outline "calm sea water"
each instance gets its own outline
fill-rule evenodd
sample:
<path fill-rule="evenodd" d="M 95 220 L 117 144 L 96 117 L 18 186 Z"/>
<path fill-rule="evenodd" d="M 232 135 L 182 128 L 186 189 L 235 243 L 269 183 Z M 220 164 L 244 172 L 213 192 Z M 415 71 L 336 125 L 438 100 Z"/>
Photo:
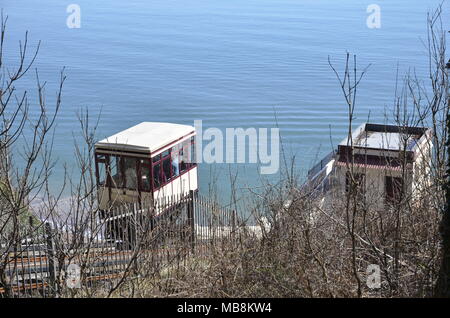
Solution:
<path fill-rule="evenodd" d="M 328 55 L 341 70 L 346 51 L 357 54 L 360 66 L 372 64 L 359 89 L 357 108 L 357 125 L 370 117 L 373 122 L 384 120 L 384 113 L 393 103 L 397 65 L 402 73 L 413 67 L 423 79 L 426 74 L 426 51 L 420 39 L 426 39 L 426 14 L 441 1 L 405 0 L 377 0 L 364 1 L 334 0 L 175 0 L 96 1 L 84 0 L 1 0 L 0 6 L 9 17 L 7 60 L 12 64 L 17 54 L 17 45 L 25 30 L 29 30 L 32 46 L 42 40 L 41 50 L 35 66 L 39 69 L 41 79 L 47 81 L 48 102 L 54 100 L 59 69 L 65 67 L 68 78 L 64 88 L 63 107 L 59 117 L 54 149 L 58 163 L 52 182 L 55 189 L 59 186 L 63 163 L 73 164 L 73 137 L 78 131 L 76 112 L 87 107 L 93 116 L 103 111 L 98 133 L 99 139 L 143 121 L 165 121 L 190 124 L 196 119 L 203 119 L 203 127 L 275 127 L 275 114 L 289 155 L 295 155 L 299 174 L 304 174 L 317 158 L 331 150 L 330 134 L 334 145 L 345 136 L 346 110 L 339 86 L 327 62 Z M 229 186 L 226 165 L 202 165 L 200 171 L 201 189 L 208 191 L 211 169 L 218 178 L 219 188 L 225 194 Z M 238 184 L 242 187 L 258 183 L 259 176 L 255 165 L 239 166 Z M 66 8 L 71 2 L 81 6 L 81 29 L 68 29 Z M 370 29 L 366 26 L 367 8 L 373 2 L 381 7 L 381 29 Z M 34 75 L 22 80 L 23 88 L 35 89 Z M 445 4 L 444 18 L 448 17 L 449 6 Z"/>

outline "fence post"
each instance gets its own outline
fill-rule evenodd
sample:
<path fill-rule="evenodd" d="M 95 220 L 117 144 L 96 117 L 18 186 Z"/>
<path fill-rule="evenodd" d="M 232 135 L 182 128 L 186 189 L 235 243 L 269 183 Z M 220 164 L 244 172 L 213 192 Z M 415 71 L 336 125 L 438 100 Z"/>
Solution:
<path fill-rule="evenodd" d="M 138 221 L 139 215 L 139 211 L 138 207 L 136 203 L 134 203 L 133 206 L 133 215 L 134 225 L 133 246 L 133 255 L 138 249 L 142 248 L 142 242 L 143 236 L 142 238 L 142 233 L 139 233 L 140 229 Z M 140 254 L 135 254 L 134 263 L 134 269 L 137 276 L 139 273 L 139 264 L 138 255 Z"/>
<path fill-rule="evenodd" d="M 194 251 L 195 245 L 195 230 L 194 205 L 194 191 L 190 189 L 189 193 L 188 210 L 188 220 L 190 227 L 190 231 L 191 233 L 190 238 L 192 251 Z"/>
<path fill-rule="evenodd" d="M 53 231 L 50 224 L 51 223 L 45 223 L 45 231 L 47 247 L 48 270 L 49 276 L 50 282 L 49 280 L 50 291 L 52 296 L 56 296 L 57 294 L 56 274 L 56 270 L 54 258 L 55 255 L 53 241 Z"/>

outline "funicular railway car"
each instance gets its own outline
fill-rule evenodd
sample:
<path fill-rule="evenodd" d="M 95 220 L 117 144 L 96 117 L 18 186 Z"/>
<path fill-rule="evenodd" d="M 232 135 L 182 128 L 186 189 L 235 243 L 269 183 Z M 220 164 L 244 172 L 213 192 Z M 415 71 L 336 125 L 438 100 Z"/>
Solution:
<path fill-rule="evenodd" d="M 100 214 L 103 219 L 117 220 L 118 216 L 113 217 L 107 214 L 116 207 L 129 203 L 156 202 L 164 198 L 185 196 L 191 191 L 197 192 L 198 188 L 197 173 L 197 165 L 195 161 L 195 130 L 194 126 L 159 122 L 143 122 L 111 136 L 96 143 L 95 148 L 95 160 Z M 164 213 L 163 209 L 155 209 L 155 218 Z M 123 234 L 116 234 L 112 236 L 123 236 Z M 113 231 L 124 231 L 117 229 Z"/>

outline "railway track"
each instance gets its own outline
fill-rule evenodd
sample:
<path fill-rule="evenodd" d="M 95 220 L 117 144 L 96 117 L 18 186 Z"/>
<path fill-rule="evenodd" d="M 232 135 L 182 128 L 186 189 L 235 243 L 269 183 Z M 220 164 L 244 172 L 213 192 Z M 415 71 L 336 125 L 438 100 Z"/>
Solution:
<path fill-rule="evenodd" d="M 13 293 L 24 293 L 36 290 L 43 290 L 50 287 L 48 281 L 50 271 L 49 258 L 44 255 L 32 257 L 28 257 L 21 253 L 21 257 L 11 258 L 7 261 L 6 274 L 10 279 L 10 285 Z M 93 274 L 87 274 L 82 281 L 87 282 L 99 281 L 113 279 L 120 277 L 124 274 L 128 263 L 132 260 L 133 251 L 122 250 L 105 252 L 95 251 L 89 257 L 90 261 L 88 263 L 87 268 Z M 140 257 L 154 256 L 161 259 L 169 255 L 173 256 L 180 252 L 177 248 L 164 247 L 166 248 L 148 249 L 140 251 Z M 68 258 L 64 261 L 63 270 L 71 263 L 79 259 L 83 259 L 87 255 L 80 255 L 72 258 Z M 5 293 L 5 288 L 0 287 L 0 296 Z"/>
<path fill-rule="evenodd" d="M 33 290 L 37 290 L 45 288 L 49 288 L 50 286 L 48 283 L 44 282 L 42 283 L 35 283 L 27 284 L 19 286 L 11 286 L 12 291 L 15 292 L 24 292 Z M 113 279 L 123 277 L 121 276 L 125 273 L 124 272 L 120 272 L 122 273 L 107 274 L 91 276 L 86 277 L 85 281 L 99 281 Z M 1 287 L 0 288 L 0 295 L 5 293 L 6 292 L 5 288 Z"/>

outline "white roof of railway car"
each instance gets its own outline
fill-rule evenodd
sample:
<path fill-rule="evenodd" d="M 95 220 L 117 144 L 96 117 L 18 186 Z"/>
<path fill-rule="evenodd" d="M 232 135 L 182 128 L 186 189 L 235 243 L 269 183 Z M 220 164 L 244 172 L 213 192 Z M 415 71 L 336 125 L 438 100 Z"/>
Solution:
<path fill-rule="evenodd" d="M 96 143 L 96 147 L 107 148 L 114 150 L 123 150 L 145 152 L 154 152 L 171 143 L 195 131 L 194 126 L 160 122 L 143 122 L 132 127 L 115 134 Z"/>

